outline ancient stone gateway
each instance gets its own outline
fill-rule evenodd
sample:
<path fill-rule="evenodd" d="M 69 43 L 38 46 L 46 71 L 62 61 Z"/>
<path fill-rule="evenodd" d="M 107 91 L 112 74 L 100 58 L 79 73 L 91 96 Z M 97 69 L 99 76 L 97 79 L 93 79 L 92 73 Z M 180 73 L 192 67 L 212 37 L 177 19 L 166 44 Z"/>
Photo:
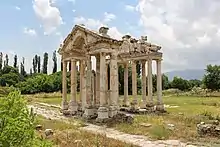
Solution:
<path fill-rule="evenodd" d="M 156 110 L 165 110 L 162 101 L 162 78 L 161 69 L 162 53 L 158 52 L 162 47 L 147 42 L 147 37 L 145 36 L 138 40 L 135 39 L 128 35 L 126 35 L 120 40 L 116 40 L 109 37 L 107 33 L 109 28 L 103 27 L 100 28 L 98 33 L 87 29 L 83 26 L 77 25 L 72 29 L 72 32 L 68 35 L 59 49 L 59 53 L 62 57 L 62 64 L 63 68 L 62 75 L 62 110 L 66 110 L 74 115 L 77 111 L 82 110 L 84 117 L 89 118 L 96 115 L 98 120 L 103 120 L 112 117 L 118 113 L 119 109 L 118 74 L 118 65 L 124 65 L 124 106 L 131 106 L 138 109 L 139 104 L 142 108 L 156 106 Z M 138 104 L 137 91 L 136 62 L 141 60 L 142 66 L 142 102 Z M 153 103 L 152 80 L 152 61 L 156 59 L 157 67 L 157 102 Z M 71 98 L 70 102 L 67 102 L 67 65 L 69 61 L 71 64 Z M 128 67 L 130 63 L 132 67 L 132 89 L 133 101 L 129 104 L 128 93 Z M 80 100 L 77 101 L 77 72 L 76 63 L 79 62 L 80 78 Z M 148 101 L 146 97 L 146 76 L 145 67 L 146 61 L 148 66 L 147 72 L 148 78 L 147 82 L 148 86 Z M 92 63 L 91 56 L 96 57 L 96 68 L 94 72 L 92 69 Z M 107 76 L 107 70 L 110 66 L 110 76 Z"/>

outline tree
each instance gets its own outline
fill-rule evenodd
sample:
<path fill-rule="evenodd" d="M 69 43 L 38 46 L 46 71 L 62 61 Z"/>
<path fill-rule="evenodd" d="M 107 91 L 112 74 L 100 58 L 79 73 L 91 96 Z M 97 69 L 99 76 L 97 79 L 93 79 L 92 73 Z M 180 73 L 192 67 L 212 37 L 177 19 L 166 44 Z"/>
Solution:
<path fill-rule="evenodd" d="M 191 79 L 193 80 L 189 80 L 190 88 L 191 89 L 194 87 L 200 87 L 202 83 L 202 81 L 195 79 Z"/>
<path fill-rule="evenodd" d="M 190 86 L 188 81 L 183 79 L 179 77 L 174 77 L 172 82 L 171 83 L 171 88 L 176 88 L 183 91 L 188 90 L 189 90 Z"/>
<path fill-rule="evenodd" d="M 29 110 L 26 104 L 24 97 L 21 96 L 20 92 L 16 91 L 12 91 L 7 97 L 0 98 L 0 117 L 1 115 L 0 128 L 1 131 L 0 136 L 0 146 L 6 147 L 15 146 L 20 146 L 24 147 L 33 146 L 34 136 L 34 126 L 35 116 L 32 110 L 33 109 Z"/>
<path fill-rule="evenodd" d="M 32 68 L 30 68 L 30 74 L 32 77 L 33 71 L 32 73 Z"/>
<path fill-rule="evenodd" d="M 7 54 L 6 53 L 5 59 L 4 66 L 8 66 L 9 64 L 9 59 Z"/>
<path fill-rule="evenodd" d="M 57 71 L 57 60 L 56 51 L 54 51 L 53 54 L 53 65 L 54 63 L 53 68 L 53 73 L 56 73 Z"/>
<path fill-rule="evenodd" d="M 43 73 L 46 74 L 47 74 L 47 70 L 48 62 L 48 53 L 46 52 L 44 53 L 43 66 Z"/>
<path fill-rule="evenodd" d="M 24 78 L 26 75 L 26 73 L 24 65 L 25 59 L 23 56 L 20 68 L 20 73 Z"/>
<path fill-rule="evenodd" d="M 17 58 L 18 60 L 17 55 L 15 55 L 14 58 L 14 63 L 13 67 L 16 68 L 17 68 Z"/>
<path fill-rule="evenodd" d="M 0 71 L 3 67 L 3 54 L 4 53 L 0 52 Z"/>
<path fill-rule="evenodd" d="M 0 76 L 0 80 L 1 86 L 7 86 L 5 85 L 14 86 L 20 81 L 20 75 L 18 69 L 10 66 L 4 66 L 2 70 L 2 75 Z"/>
<path fill-rule="evenodd" d="M 207 65 L 207 68 L 204 70 L 206 70 L 206 74 L 205 74 L 203 79 L 203 83 L 205 86 L 207 88 L 211 90 L 216 90 L 220 89 L 220 66 L 216 65 L 212 66 L 213 65 Z"/>
<path fill-rule="evenodd" d="M 41 72 L 41 60 L 40 56 L 38 56 L 36 61 L 37 61 L 38 74 L 39 73 Z"/>
<path fill-rule="evenodd" d="M 33 67 L 34 74 L 35 73 L 37 73 L 37 64 L 35 58 L 33 58 L 33 63 L 32 61 Z"/>

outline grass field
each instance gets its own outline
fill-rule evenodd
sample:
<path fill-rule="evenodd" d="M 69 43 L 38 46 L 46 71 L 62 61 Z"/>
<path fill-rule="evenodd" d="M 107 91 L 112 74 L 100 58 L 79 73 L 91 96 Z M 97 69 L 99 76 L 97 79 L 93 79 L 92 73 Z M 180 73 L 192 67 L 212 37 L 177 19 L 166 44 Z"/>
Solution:
<path fill-rule="evenodd" d="M 135 116 L 135 121 L 132 125 L 128 124 L 120 124 L 113 126 L 118 130 L 128 133 L 133 134 L 137 134 L 149 136 L 153 139 L 177 139 L 185 141 L 195 142 L 199 142 L 209 144 L 218 143 L 219 145 L 220 141 L 216 138 L 202 138 L 197 135 L 196 129 L 196 125 L 202 121 L 207 122 L 211 120 L 218 119 L 220 120 L 220 97 L 201 97 L 179 96 L 180 97 L 174 96 L 164 96 L 163 98 L 164 104 L 171 106 L 165 109 L 169 112 L 163 116 L 149 115 L 139 115 Z M 36 97 L 32 97 L 32 101 L 42 102 L 52 104 L 61 104 L 61 94 L 59 97 L 51 96 L 46 96 L 44 97 L 39 95 Z M 147 127 L 140 125 L 144 123 L 151 124 L 151 127 Z M 173 128 L 169 128 L 167 124 L 173 124 L 174 126 Z M 122 95 L 119 99 L 123 99 Z M 141 99 L 141 96 L 138 97 Z M 132 99 L 132 97 L 129 98 Z"/>

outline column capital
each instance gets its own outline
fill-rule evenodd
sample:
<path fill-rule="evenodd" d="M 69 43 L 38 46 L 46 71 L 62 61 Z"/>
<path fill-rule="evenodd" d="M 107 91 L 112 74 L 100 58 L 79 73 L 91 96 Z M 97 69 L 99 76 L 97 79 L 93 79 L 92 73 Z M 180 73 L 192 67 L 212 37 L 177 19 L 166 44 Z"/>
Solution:
<path fill-rule="evenodd" d="M 157 62 L 161 62 L 163 59 L 161 57 L 160 59 L 156 59 Z"/>
<path fill-rule="evenodd" d="M 72 57 L 71 62 L 76 62 L 77 61 L 74 57 L 73 59 Z"/>
<path fill-rule="evenodd" d="M 106 56 L 106 53 L 102 52 L 100 52 L 100 56 Z"/>
<path fill-rule="evenodd" d="M 142 60 L 141 62 L 142 64 L 146 64 L 146 60 Z"/>

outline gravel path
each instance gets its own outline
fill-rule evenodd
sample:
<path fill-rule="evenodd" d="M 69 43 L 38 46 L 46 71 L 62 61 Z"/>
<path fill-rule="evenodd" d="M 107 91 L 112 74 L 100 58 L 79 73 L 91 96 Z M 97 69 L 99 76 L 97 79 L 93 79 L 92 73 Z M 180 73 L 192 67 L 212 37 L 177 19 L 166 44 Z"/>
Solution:
<path fill-rule="evenodd" d="M 150 139 L 145 136 L 141 135 L 133 135 L 121 132 L 118 131 L 112 128 L 107 128 L 104 126 L 99 126 L 91 124 L 86 124 L 86 126 L 78 129 L 86 131 L 96 134 L 102 134 L 109 138 L 111 138 L 124 142 L 142 147 L 197 147 L 193 145 L 188 145 L 177 140 L 166 140 L 150 141 Z M 51 109 L 51 105 L 45 104 L 43 103 L 40 103 L 36 104 L 27 106 L 30 108 L 33 108 L 35 113 L 49 119 L 56 120 L 60 120 L 66 123 L 69 123 L 68 118 L 64 116 L 56 109 Z"/>

